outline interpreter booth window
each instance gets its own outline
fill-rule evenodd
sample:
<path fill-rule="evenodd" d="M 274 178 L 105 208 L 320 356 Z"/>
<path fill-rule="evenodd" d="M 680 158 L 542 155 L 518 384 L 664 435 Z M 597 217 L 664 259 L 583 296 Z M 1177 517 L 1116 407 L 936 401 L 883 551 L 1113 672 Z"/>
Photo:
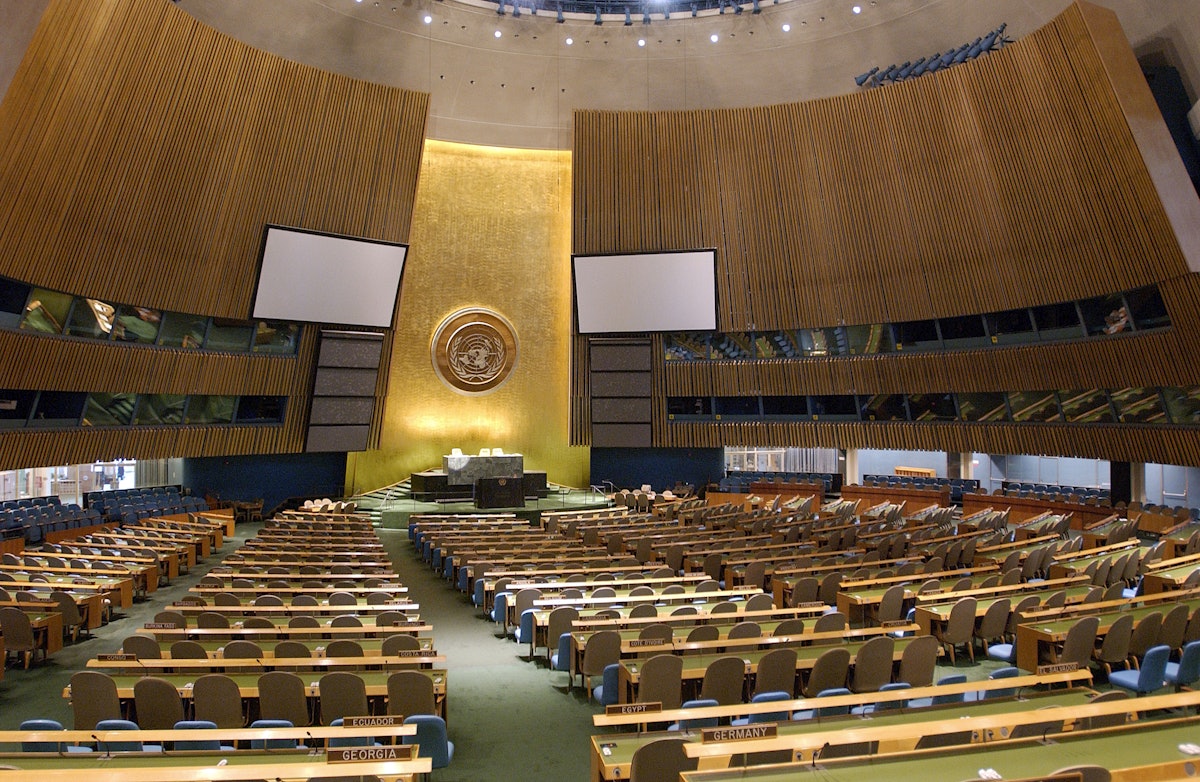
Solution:
<path fill-rule="evenodd" d="M 809 397 L 810 411 L 811 416 L 814 420 L 831 421 L 843 421 L 858 420 L 858 409 L 855 397 L 851 395 L 818 395 Z"/>
<path fill-rule="evenodd" d="M 830 332 L 834 330 L 816 329 L 800 329 L 796 333 L 803 354 L 807 356 L 825 356 L 830 355 Z"/>
<path fill-rule="evenodd" d="M 861 420 L 868 421 L 907 421 L 908 415 L 904 396 L 896 394 L 884 394 L 871 396 L 859 396 Z"/>
<path fill-rule="evenodd" d="M 712 400 L 707 397 L 667 397 L 667 408 L 668 416 L 672 418 L 703 417 L 711 417 L 713 409 Z"/>
<path fill-rule="evenodd" d="M 719 360 L 724 359 L 732 360 L 737 359 L 750 359 L 753 355 L 749 340 L 745 334 L 718 334 L 713 337 L 710 344 L 713 359 Z"/>
<path fill-rule="evenodd" d="M 14 280 L 0 277 L 0 328 L 12 329 L 19 328 L 32 287 Z"/>
<path fill-rule="evenodd" d="M 1156 424 L 1167 423 L 1166 413 L 1164 409 L 1157 388 L 1135 387 L 1112 390 L 1110 395 L 1121 423 L 1139 423 Z"/>
<path fill-rule="evenodd" d="M 220 395 L 200 395 L 191 397 L 188 406 L 184 423 L 189 424 L 232 424 L 237 397 Z"/>
<path fill-rule="evenodd" d="M 296 353 L 300 328 L 298 324 L 275 321 L 258 321 L 255 326 L 253 352 L 258 353 L 277 355 L 292 355 Z"/>
<path fill-rule="evenodd" d="M 808 398 L 804 396 L 763 396 L 762 401 L 763 415 L 769 418 L 782 418 L 789 419 L 806 418 L 809 414 Z"/>
<path fill-rule="evenodd" d="M 281 423 L 283 419 L 285 398 L 274 396 L 241 396 L 238 401 L 236 422 L 240 424 L 274 424 Z"/>
<path fill-rule="evenodd" d="M 233 352 L 249 352 L 251 340 L 254 335 L 254 325 L 250 322 L 213 318 L 209 328 L 204 346 L 207 350 Z"/>
<path fill-rule="evenodd" d="M 943 342 L 945 348 L 952 349 L 983 347 L 991 344 L 987 336 L 983 319 L 977 315 L 965 316 L 940 319 L 939 326 Z"/>
<path fill-rule="evenodd" d="M 1044 305 L 1032 309 L 1034 320 L 1041 340 L 1046 341 L 1073 339 L 1082 338 L 1084 334 L 1078 310 L 1074 302 L 1066 302 Z"/>
<path fill-rule="evenodd" d="M 112 332 L 116 308 L 111 304 L 96 299 L 76 298 L 68 319 L 65 331 L 66 335 L 107 340 Z"/>
<path fill-rule="evenodd" d="M 1023 392 L 1009 392 L 1009 401 L 1013 422 L 1060 422 L 1062 418 L 1056 394 L 1052 391 L 1023 391 Z"/>
<path fill-rule="evenodd" d="M 754 356 L 758 359 L 777 359 L 793 357 L 798 351 L 791 347 L 784 332 L 763 332 L 754 334 Z"/>
<path fill-rule="evenodd" d="M 851 355 L 877 354 L 894 352 L 895 346 L 892 330 L 888 324 L 869 324 L 865 325 L 844 326 L 840 328 L 847 351 Z"/>
<path fill-rule="evenodd" d="M 938 334 L 936 322 L 931 320 L 922 320 L 897 323 L 892 325 L 893 333 L 897 351 L 922 351 L 937 350 L 941 348 L 941 341 Z"/>
<path fill-rule="evenodd" d="M 117 341 L 151 345 L 155 343 L 158 337 L 163 318 L 162 312 L 156 309 L 126 305 L 120 305 L 113 324 L 112 335 L 113 340 Z"/>
<path fill-rule="evenodd" d="M 1037 337 L 1029 310 L 1024 308 L 1000 312 L 988 313 L 984 317 L 991 343 L 996 344 L 1017 344 L 1035 341 Z"/>
<path fill-rule="evenodd" d="M 953 395 L 949 394 L 918 394 L 908 396 L 908 403 L 911 420 L 923 422 L 944 421 L 953 421 L 958 418 Z"/>
<path fill-rule="evenodd" d="M 1003 393 L 995 392 L 958 393 L 959 411 L 961 420 L 969 422 L 1002 422 L 1008 420 L 1007 396 Z"/>
<path fill-rule="evenodd" d="M 35 288 L 30 295 L 20 326 L 20 329 L 53 334 L 62 334 L 70 310 L 73 296 L 67 294 L 40 288 Z"/>
<path fill-rule="evenodd" d="M 1079 302 L 1080 309 L 1088 336 L 1109 335 L 1132 331 L 1133 325 L 1129 311 L 1125 304 L 1123 297 L 1119 294 L 1111 294 L 1083 300 Z"/>
<path fill-rule="evenodd" d="M 716 415 L 723 417 L 757 417 L 761 415 L 759 404 L 759 398 L 755 396 L 745 397 L 715 397 L 714 402 L 714 411 Z"/>
<path fill-rule="evenodd" d="M 664 353 L 666 361 L 691 361 L 706 360 L 708 356 L 708 333 L 677 332 L 666 335 L 664 339 Z"/>
<path fill-rule="evenodd" d="M 30 427 L 56 428 L 61 427 L 73 427 L 79 425 L 87 400 L 87 393 L 77 392 L 41 391 L 39 394 L 34 413 L 29 422 Z"/>
<path fill-rule="evenodd" d="M 37 392 L 30 390 L 6 390 L 0 392 L 0 429 L 10 429 L 23 428 L 29 418 L 36 400 Z"/>
<path fill-rule="evenodd" d="M 1124 296 L 1136 329 L 1140 331 L 1170 327 L 1171 322 L 1162 298 L 1157 286 L 1148 286 L 1126 292 Z"/>
<path fill-rule="evenodd" d="M 1191 425 L 1200 425 L 1200 387 L 1192 386 L 1188 387 L 1168 387 L 1161 390 L 1171 421 L 1176 424 Z"/>
<path fill-rule="evenodd" d="M 135 425 L 177 425 L 183 422 L 188 399 L 187 395 L 161 394 L 155 395 L 143 395 L 134 420 Z"/>
<path fill-rule="evenodd" d="M 108 394 L 104 393 L 89 394 L 83 421 L 84 426 L 125 426 L 131 423 L 137 400 L 137 394 L 125 393 Z"/>
<path fill-rule="evenodd" d="M 207 327 L 207 318 L 200 316 L 174 312 L 168 312 L 164 314 L 158 343 L 163 346 L 193 349 L 200 349 L 204 343 L 205 332 Z"/>
<path fill-rule="evenodd" d="M 1107 393 L 1103 390 L 1060 390 L 1058 394 L 1060 399 L 1064 420 L 1069 423 L 1091 424 L 1096 423 L 1116 423 L 1116 417 Z"/>

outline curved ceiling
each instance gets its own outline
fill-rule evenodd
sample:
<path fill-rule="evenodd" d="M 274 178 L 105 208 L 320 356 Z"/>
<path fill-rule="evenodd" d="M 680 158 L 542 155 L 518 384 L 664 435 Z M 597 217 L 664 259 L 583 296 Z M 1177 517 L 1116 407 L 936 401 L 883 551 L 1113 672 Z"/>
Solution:
<path fill-rule="evenodd" d="M 1054 18 L 1069 0 L 760 0 L 761 13 L 732 13 L 703 12 L 698 16 L 653 14 L 649 25 L 635 15 L 628 27 L 619 16 L 606 17 L 603 26 L 578 16 L 556 24 L 553 12 L 529 13 L 527 0 L 519 18 L 512 16 L 511 0 L 502 16 L 490 0 L 295 0 L 252 4 L 241 0 L 180 0 L 177 5 L 203 22 L 256 47 L 324 69 L 431 94 L 430 138 L 526 148 L 569 148 L 571 113 L 576 108 L 659 110 L 752 106 L 833 96 L 857 90 L 853 77 L 873 67 L 912 60 L 967 43 L 1006 22 L 1008 37 L 1019 38 Z M 1102 0 L 1101 4 L 1116 11 L 1136 49 L 1162 49 L 1184 73 L 1185 84 L 1200 84 L 1200 23 L 1193 0 Z"/>

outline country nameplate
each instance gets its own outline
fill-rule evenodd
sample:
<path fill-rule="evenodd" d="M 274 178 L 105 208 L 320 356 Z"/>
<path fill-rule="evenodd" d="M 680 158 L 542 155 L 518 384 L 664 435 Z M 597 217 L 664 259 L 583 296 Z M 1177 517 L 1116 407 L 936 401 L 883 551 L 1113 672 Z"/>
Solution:
<path fill-rule="evenodd" d="M 759 724 L 735 727 L 721 727 L 702 730 L 701 743 L 715 743 L 773 738 L 777 736 L 778 727 L 774 724 Z"/>

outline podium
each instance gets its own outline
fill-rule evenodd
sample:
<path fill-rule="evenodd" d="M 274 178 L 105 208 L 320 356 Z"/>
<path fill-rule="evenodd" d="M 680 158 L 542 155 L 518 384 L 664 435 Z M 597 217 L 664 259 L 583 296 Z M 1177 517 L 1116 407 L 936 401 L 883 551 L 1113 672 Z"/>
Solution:
<path fill-rule="evenodd" d="M 476 479 L 474 503 L 477 509 L 512 508 L 524 507 L 524 491 L 523 478 L 492 477 Z"/>

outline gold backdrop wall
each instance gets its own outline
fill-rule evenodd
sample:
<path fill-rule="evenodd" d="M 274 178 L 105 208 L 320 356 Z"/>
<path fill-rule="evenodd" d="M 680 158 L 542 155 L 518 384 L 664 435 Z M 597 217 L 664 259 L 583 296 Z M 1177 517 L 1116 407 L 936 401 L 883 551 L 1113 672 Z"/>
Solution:
<path fill-rule="evenodd" d="M 587 485 L 589 453 L 586 448 L 568 447 L 568 401 L 571 319 L 570 267 L 571 195 L 570 155 L 566 152 L 492 148 L 427 141 L 422 161 L 393 349 L 380 450 L 348 455 L 347 487 L 359 492 L 385 486 L 417 471 L 441 465 L 441 457 L 456 446 L 468 454 L 490 446 L 524 454 L 526 469 L 546 470 L 549 480 L 574 486 Z M 466 307 L 484 307 L 505 316 L 515 329 L 519 344 L 518 363 L 505 383 L 486 395 L 467 396 L 450 389 L 437 377 L 431 359 L 431 341 L 437 327 L 449 314 Z"/>

